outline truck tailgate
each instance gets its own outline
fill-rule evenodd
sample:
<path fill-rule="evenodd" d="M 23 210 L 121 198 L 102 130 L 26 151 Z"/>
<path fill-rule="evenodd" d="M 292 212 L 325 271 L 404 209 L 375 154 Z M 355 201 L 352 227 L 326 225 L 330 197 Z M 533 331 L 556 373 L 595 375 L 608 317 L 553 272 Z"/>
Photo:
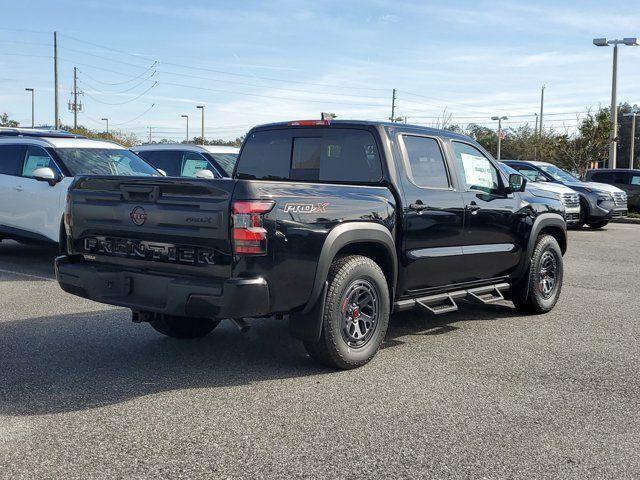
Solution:
<path fill-rule="evenodd" d="M 177 275 L 193 275 L 226 278 L 230 276 L 232 262 L 229 226 L 229 209 L 235 181 L 230 179 L 209 180 L 177 178 L 141 178 L 95 176 L 77 178 L 69 192 L 69 200 L 71 252 L 83 254 L 87 259 L 152 271 L 167 272 Z"/>

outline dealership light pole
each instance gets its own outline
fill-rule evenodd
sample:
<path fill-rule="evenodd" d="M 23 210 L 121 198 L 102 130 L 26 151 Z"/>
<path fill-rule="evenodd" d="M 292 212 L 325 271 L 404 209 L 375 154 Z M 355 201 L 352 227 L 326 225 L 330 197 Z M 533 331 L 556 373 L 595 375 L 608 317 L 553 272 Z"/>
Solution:
<path fill-rule="evenodd" d="M 630 155 L 629 168 L 632 169 L 634 168 L 635 152 L 635 140 L 636 122 L 636 118 L 639 113 L 640 115 L 640 109 L 638 105 L 634 105 L 630 112 L 623 115 L 626 116 L 632 117 L 631 133 L 630 148 Z"/>
<path fill-rule="evenodd" d="M 501 148 L 502 132 L 502 128 L 501 126 L 502 120 L 506 120 L 509 118 L 506 116 L 494 116 L 490 118 L 492 119 L 491 120 L 498 121 L 498 134 L 497 155 L 497 160 L 500 161 L 501 157 Z"/>
<path fill-rule="evenodd" d="M 203 105 L 198 105 L 197 108 L 200 109 L 201 109 L 202 116 L 201 117 L 201 144 L 203 145 L 205 144 L 204 127 L 204 114 L 205 106 Z"/>
<path fill-rule="evenodd" d="M 32 88 L 25 88 L 25 91 L 31 92 L 31 128 L 34 128 L 35 124 L 34 115 L 34 109 L 35 111 L 34 104 L 34 98 L 35 90 Z"/>
<path fill-rule="evenodd" d="M 186 119 L 186 142 L 189 143 L 189 115 L 184 114 L 180 116 Z"/>
<path fill-rule="evenodd" d="M 106 134 L 109 135 L 109 122 L 108 118 L 102 118 L 101 120 L 106 122 Z"/>
<path fill-rule="evenodd" d="M 614 46 L 613 57 L 612 80 L 611 109 L 611 128 L 610 137 L 609 160 L 609 168 L 616 168 L 617 160 L 618 125 L 617 104 L 617 71 L 618 49 L 618 45 L 623 44 L 629 46 L 639 46 L 638 39 L 634 37 L 610 40 L 606 38 L 597 38 L 593 39 L 593 45 L 600 47 L 606 47 L 612 45 Z"/>

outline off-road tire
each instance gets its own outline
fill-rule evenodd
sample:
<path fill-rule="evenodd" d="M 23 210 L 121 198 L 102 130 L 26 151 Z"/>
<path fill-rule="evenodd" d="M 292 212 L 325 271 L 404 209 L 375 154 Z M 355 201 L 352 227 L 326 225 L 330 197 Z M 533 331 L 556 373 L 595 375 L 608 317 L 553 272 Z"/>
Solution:
<path fill-rule="evenodd" d="M 379 265 L 368 257 L 357 255 L 349 255 L 336 258 L 330 268 L 328 276 L 328 287 L 323 314 L 321 334 L 320 339 L 316 342 L 304 341 L 304 346 L 311 357 L 328 366 L 341 369 L 351 369 L 359 367 L 369 362 L 378 350 L 385 337 L 388 325 L 390 312 L 390 300 L 389 291 L 386 279 Z M 358 282 L 366 282 L 367 288 L 372 287 L 377 301 L 377 308 L 374 322 L 367 341 L 361 346 L 353 348 L 348 342 L 344 328 L 346 306 L 349 299 L 347 296 Z M 363 339 L 367 338 L 366 334 Z"/>
<path fill-rule="evenodd" d="M 563 258 L 561 250 L 557 241 L 553 236 L 547 235 L 540 235 L 537 239 L 533 252 L 531 264 L 526 277 L 513 289 L 512 296 L 512 300 L 515 306 L 520 310 L 527 313 L 541 314 L 546 313 L 552 310 L 557 302 L 561 292 L 563 280 Z M 541 281 L 541 260 L 550 258 L 546 254 L 552 255 L 556 263 L 555 280 L 555 284 L 551 295 L 547 296 L 542 292 Z"/>
<path fill-rule="evenodd" d="M 588 222 L 587 223 L 587 224 L 590 228 L 595 229 L 600 229 L 608 225 L 609 221 L 607 220 L 600 220 L 602 221 Z"/>
<path fill-rule="evenodd" d="M 159 315 L 149 323 L 158 332 L 170 337 L 178 339 L 192 339 L 204 337 L 217 327 L 221 320 L 202 318 L 185 317 L 170 315 Z"/>

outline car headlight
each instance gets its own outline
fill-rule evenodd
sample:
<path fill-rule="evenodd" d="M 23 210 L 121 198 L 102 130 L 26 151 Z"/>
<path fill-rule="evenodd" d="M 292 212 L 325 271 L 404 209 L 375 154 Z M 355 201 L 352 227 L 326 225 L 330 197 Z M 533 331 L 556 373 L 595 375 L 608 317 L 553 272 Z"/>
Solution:
<path fill-rule="evenodd" d="M 601 192 L 603 193 L 598 193 L 598 202 L 613 201 L 613 197 L 610 194 Z"/>

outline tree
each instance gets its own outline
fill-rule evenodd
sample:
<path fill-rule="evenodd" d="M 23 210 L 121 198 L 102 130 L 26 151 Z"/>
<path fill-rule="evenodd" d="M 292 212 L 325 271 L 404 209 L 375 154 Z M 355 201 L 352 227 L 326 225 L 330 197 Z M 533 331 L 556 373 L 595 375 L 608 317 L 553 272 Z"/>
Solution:
<path fill-rule="evenodd" d="M 17 127 L 19 126 L 19 122 L 15 120 L 10 119 L 8 113 L 4 113 L 0 115 L 0 126 L 3 127 Z"/>
<path fill-rule="evenodd" d="M 61 126 L 62 129 L 85 136 L 92 139 L 111 141 L 115 142 L 127 147 L 131 147 L 141 143 L 139 138 L 134 134 L 116 130 L 110 131 L 109 133 L 96 131 L 80 125 L 77 129 L 75 129 L 69 126 Z"/>

